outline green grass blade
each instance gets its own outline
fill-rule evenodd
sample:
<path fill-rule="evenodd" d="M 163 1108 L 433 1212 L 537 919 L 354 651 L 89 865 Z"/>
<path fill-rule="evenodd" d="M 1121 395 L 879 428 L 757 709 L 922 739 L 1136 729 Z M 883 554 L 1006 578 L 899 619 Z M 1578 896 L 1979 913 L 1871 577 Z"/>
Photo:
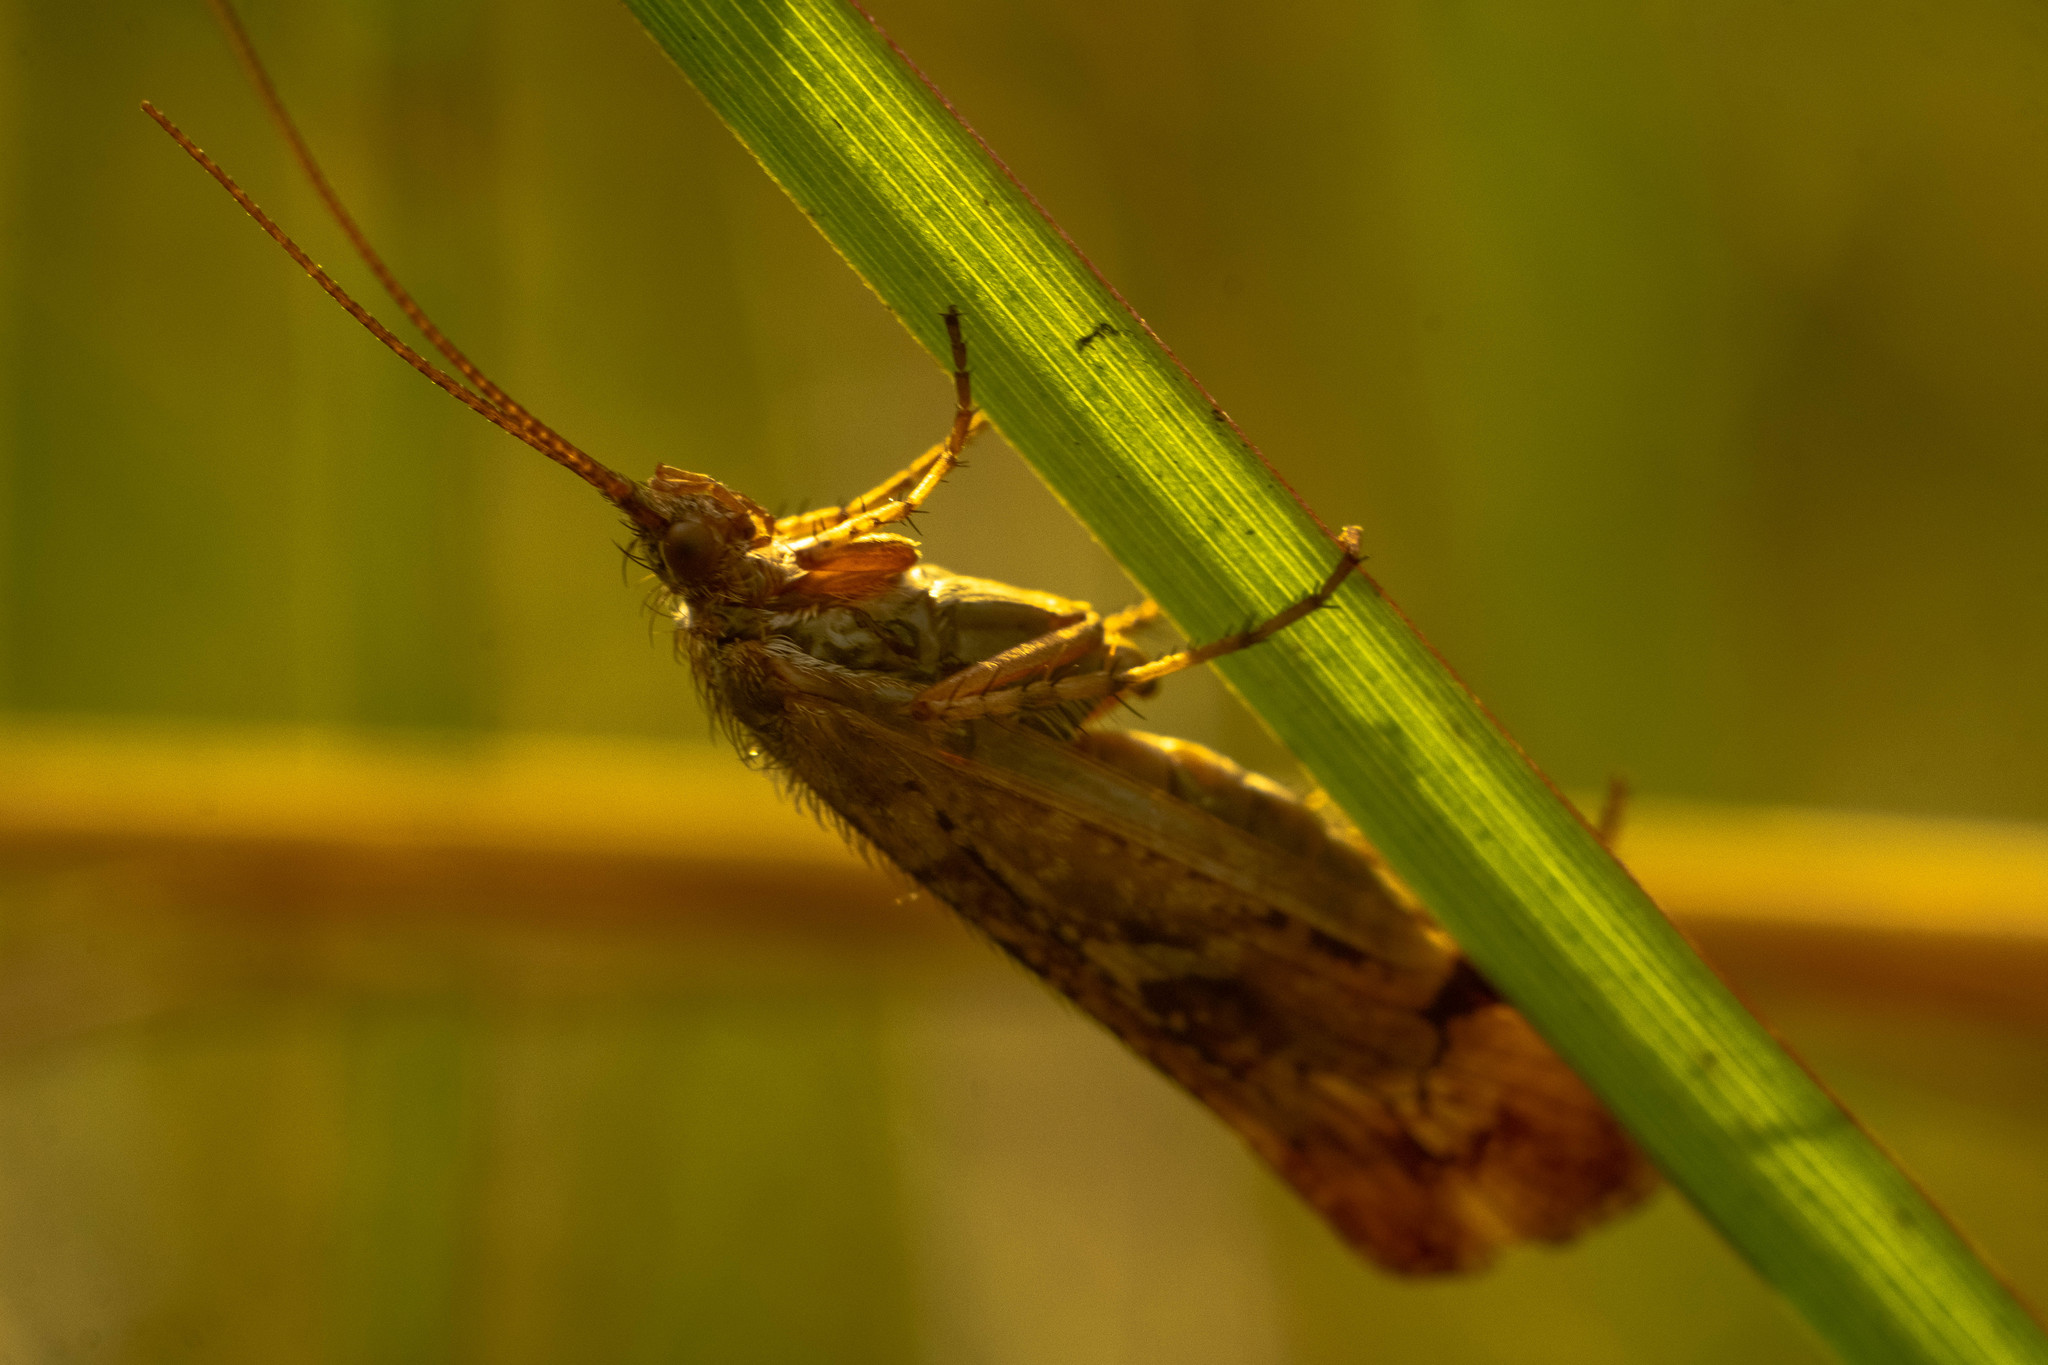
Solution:
<path fill-rule="evenodd" d="M 1687 1195 L 1844 1356 L 1857 1362 L 2048 1361 L 2048 1338 L 1909 1181 L 1749 1016 L 1391 607 L 1356 580 L 1332 609 L 1223 665 L 1231 680 L 1481 965 L 1608 1100 Z M 738 136 L 929 351 L 944 354 L 943 310 L 957 304 L 967 320 L 978 397 L 1012 443 L 1191 636 L 1213 637 L 1293 600 L 1327 571 L 1335 551 L 1230 426 L 878 34 L 841 0 L 627 0 Z M 1116 331 L 1081 345 L 1104 322 Z"/>

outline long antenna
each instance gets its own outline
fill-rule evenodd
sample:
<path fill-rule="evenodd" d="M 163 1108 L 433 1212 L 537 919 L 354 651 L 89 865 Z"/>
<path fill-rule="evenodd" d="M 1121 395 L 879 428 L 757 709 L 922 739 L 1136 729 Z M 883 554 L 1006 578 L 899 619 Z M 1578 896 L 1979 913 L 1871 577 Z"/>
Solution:
<path fill-rule="evenodd" d="M 383 261 L 332 186 L 288 112 L 230 0 L 208 0 L 265 109 L 287 143 L 294 158 L 339 227 L 388 294 L 431 345 L 484 396 L 507 415 L 542 430 L 548 430 L 467 358 L 430 318 Z"/>
<path fill-rule="evenodd" d="M 370 333 L 429 380 L 497 426 L 579 475 L 641 526 L 658 531 L 665 522 L 640 502 L 637 485 L 594 459 L 556 433 L 531 419 L 521 420 L 442 371 L 397 336 L 351 296 L 256 204 L 252 197 L 162 112 L 145 100 L 141 108 L 236 200 L 238 204 L 311 278 Z"/>

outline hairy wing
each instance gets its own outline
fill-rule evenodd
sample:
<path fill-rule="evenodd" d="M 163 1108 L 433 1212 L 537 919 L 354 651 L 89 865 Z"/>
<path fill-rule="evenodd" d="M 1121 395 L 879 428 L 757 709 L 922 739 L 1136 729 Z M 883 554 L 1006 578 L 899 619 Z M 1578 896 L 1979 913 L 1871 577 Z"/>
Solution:
<path fill-rule="evenodd" d="M 1512 1241 L 1565 1239 L 1640 1199 L 1655 1184 L 1651 1168 L 1587 1088 L 1464 962 L 1446 936 L 1398 894 L 1366 855 L 1333 836 L 1297 801 L 1199 747 L 1135 736 L 1089 736 L 1081 746 L 992 722 L 938 734 L 821 699 L 793 697 L 767 739 L 787 768 L 889 859 L 1219 1115 L 1352 1244 L 1387 1270 L 1418 1275 L 1474 1270 Z"/>

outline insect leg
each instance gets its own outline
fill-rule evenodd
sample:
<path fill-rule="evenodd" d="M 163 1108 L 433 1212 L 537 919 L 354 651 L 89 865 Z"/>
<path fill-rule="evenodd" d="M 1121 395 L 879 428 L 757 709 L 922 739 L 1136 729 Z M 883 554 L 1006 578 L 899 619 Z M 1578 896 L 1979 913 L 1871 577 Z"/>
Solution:
<path fill-rule="evenodd" d="M 802 550 L 821 543 L 852 538 L 910 517 L 958 464 L 968 440 L 986 424 L 973 405 L 966 347 L 957 308 L 945 314 L 952 359 L 957 408 L 947 438 L 906 469 L 844 508 L 827 508 L 778 521 L 775 534 L 791 549 Z"/>
<path fill-rule="evenodd" d="M 1079 620 L 958 670 L 922 691 L 910 704 L 913 716 L 956 719 L 1008 713 L 1050 704 L 1022 702 L 1026 695 L 1034 696 L 1050 682 L 1020 683 L 1034 673 L 1046 675 L 1097 650 L 1104 643 L 1105 621 L 1092 611 Z"/>
<path fill-rule="evenodd" d="M 1627 778 L 1619 774 L 1612 774 L 1609 778 L 1607 789 L 1594 829 L 1603 844 L 1613 849 L 1621 833 L 1631 796 L 1631 788 Z"/>
<path fill-rule="evenodd" d="M 1339 537 L 1341 552 L 1338 563 L 1323 584 L 1312 593 L 1274 616 L 1250 629 L 1198 647 L 1187 649 L 1124 672 L 1119 679 L 1122 686 L 1155 681 L 1170 675 L 1260 643 L 1326 604 L 1360 563 L 1359 542 L 1362 533 L 1359 527 L 1346 527 Z"/>
<path fill-rule="evenodd" d="M 929 448 L 911 464 L 843 506 L 820 508 L 779 518 L 774 521 L 774 534 L 780 539 L 810 537 L 889 502 L 901 500 L 924 479 L 934 465 L 949 458 L 950 438 Z M 973 417 L 966 438 L 969 442 L 987 428 L 987 419 L 977 412 Z"/>
<path fill-rule="evenodd" d="M 960 720 L 1006 715 L 1119 696 L 1150 685 L 1170 675 L 1261 642 L 1327 603 L 1360 562 L 1358 550 L 1359 528 L 1348 526 L 1338 540 L 1343 552 L 1335 569 L 1313 593 L 1249 630 L 1136 667 L 1083 673 L 1060 679 L 1049 678 L 997 690 L 986 689 L 966 694 L 948 679 L 923 693 L 915 704 L 916 713 L 926 718 Z M 959 679 L 970 673 L 985 677 L 992 666 L 1065 635 L 1067 631 L 1054 632 L 954 676 Z M 1132 613 L 1126 612 L 1113 619 L 1124 622 Z"/>
<path fill-rule="evenodd" d="M 1149 599 L 1117 612 L 1104 621 L 1105 633 L 1112 637 L 1120 636 L 1157 620 L 1161 613 L 1157 604 Z"/>
<path fill-rule="evenodd" d="M 1113 614 L 1103 622 L 1106 650 L 1105 671 L 1114 674 L 1131 666 L 1133 658 L 1142 663 L 1146 656 L 1127 640 L 1129 633 L 1155 622 L 1162 613 L 1156 602 L 1147 599 Z M 1097 700 L 1080 722 L 1082 727 L 1087 727 L 1118 707 L 1128 705 L 1127 695 L 1146 697 L 1157 691 L 1157 683 L 1140 683 L 1124 693 L 1110 693 Z"/>

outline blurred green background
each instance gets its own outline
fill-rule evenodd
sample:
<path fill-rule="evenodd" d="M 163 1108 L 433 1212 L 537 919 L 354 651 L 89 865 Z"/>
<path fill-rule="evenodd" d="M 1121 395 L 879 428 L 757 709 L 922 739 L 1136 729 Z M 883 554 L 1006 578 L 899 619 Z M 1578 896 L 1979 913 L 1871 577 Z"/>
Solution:
<path fill-rule="evenodd" d="M 887 0 L 878 16 L 1328 520 L 1363 522 L 1375 574 L 1554 778 L 1584 788 L 1621 771 L 1651 798 L 2048 821 L 2048 11 L 2018 1 L 1617 3 Z M 1070 1015 L 946 935 L 703 934 L 682 914 L 588 922 L 573 888 L 514 917 L 361 889 L 306 910 L 302 886 L 171 886 L 150 858 L 4 837 L 0 862 L 0 1361 L 1205 1361 L 1818 1360 L 1819 1350 L 1676 1199 L 1568 1254 L 1528 1253 L 1473 1284 L 1397 1285 L 1349 1261 L 1210 1124 Z M 716 744 L 589 492 L 433 391 L 360 333 L 135 108 L 158 102 L 367 301 L 371 288 L 285 157 L 199 0 L 0 0 L 0 723 L 21 734 L 302 736 L 465 759 L 535 733 L 675 757 Z M 245 18 L 330 173 L 400 275 L 467 350 L 533 410 L 629 474 L 665 461 L 717 475 L 779 510 L 839 500 L 929 444 L 948 417 L 945 380 L 733 142 L 620 7 L 594 0 L 247 0 Z M 1765 1009 L 2017 1279 L 2048 1293 L 2048 1048 L 2039 1029 L 1782 986 Z M 995 440 L 921 520 L 935 560 L 1117 606 L 1129 586 Z M 1212 681 L 1192 679 L 1146 720 L 1274 767 L 1285 759 Z M 732 766 L 630 800 L 682 809 L 754 779 Z"/>

